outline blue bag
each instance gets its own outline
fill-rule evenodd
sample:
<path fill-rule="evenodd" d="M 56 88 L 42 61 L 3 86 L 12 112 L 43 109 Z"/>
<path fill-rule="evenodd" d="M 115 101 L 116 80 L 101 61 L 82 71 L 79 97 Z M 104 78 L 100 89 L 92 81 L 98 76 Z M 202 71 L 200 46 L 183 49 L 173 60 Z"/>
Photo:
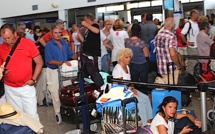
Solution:
<path fill-rule="evenodd" d="M 26 126 L 17 126 L 9 124 L 0 124 L 0 134 L 37 134 L 35 132 L 28 127 Z"/>
<path fill-rule="evenodd" d="M 113 92 L 113 90 L 117 90 L 117 88 L 122 90 L 123 88 L 124 96 L 120 98 L 121 97 L 117 98 L 111 98 L 106 102 L 102 102 L 98 101 L 100 100 L 102 96 L 96 101 L 96 105 L 97 111 L 101 113 L 103 108 L 108 107 L 112 107 L 114 108 L 123 106 L 121 104 L 121 100 L 132 97 L 134 96 L 132 92 L 128 90 L 127 89 L 125 85 L 113 85 L 110 90 L 109 93 L 112 89 Z M 127 104 L 126 109 L 133 110 L 135 109 L 135 103 L 131 102 L 132 103 Z"/>

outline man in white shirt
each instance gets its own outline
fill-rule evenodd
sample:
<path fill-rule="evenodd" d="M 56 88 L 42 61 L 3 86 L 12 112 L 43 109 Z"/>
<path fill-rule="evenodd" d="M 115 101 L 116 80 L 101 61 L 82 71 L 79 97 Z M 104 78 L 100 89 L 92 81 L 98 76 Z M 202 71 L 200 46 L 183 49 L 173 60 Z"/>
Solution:
<path fill-rule="evenodd" d="M 199 29 L 197 21 L 199 17 L 199 12 L 197 10 L 193 9 L 192 11 L 191 9 L 190 15 L 191 19 L 190 17 L 189 22 L 187 22 L 181 32 L 181 36 L 183 41 L 186 43 L 187 47 L 187 51 L 188 55 L 198 55 L 197 43 L 196 38 L 199 32 Z M 188 60 L 187 65 L 186 71 L 191 74 L 193 75 L 193 69 L 195 65 L 197 62 L 197 60 Z M 190 27 L 191 25 L 191 29 Z"/>

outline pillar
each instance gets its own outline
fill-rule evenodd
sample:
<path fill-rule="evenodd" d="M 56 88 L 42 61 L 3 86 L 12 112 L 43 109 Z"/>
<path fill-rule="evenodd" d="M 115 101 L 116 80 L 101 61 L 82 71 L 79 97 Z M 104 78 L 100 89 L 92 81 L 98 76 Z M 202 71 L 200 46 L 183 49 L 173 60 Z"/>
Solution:
<path fill-rule="evenodd" d="M 69 25 L 68 22 L 69 24 L 68 19 L 68 10 L 66 9 L 62 9 L 64 10 L 58 10 L 58 18 L 64 20 L 62 21 L 66 21 L 65 28 L 68 28 Z"/>
<path fill-rule="evenodd" d="M 169 17 L 173 17 L 174 9 L 174 0 L 163 0 L 163 13 L 165 17 L 164 16 L 165 19 L 164 20 Z"/>

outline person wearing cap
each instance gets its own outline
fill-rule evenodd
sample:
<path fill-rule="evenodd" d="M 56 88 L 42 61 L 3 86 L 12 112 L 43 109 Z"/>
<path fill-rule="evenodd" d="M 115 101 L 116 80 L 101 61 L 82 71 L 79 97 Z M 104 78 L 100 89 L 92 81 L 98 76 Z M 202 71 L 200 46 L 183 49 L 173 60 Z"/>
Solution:
<path fill-rule="evenodd" d="M 27 32 L 26 30 L 26 26 L 24 22 L 19 22 L 17 26 L 19 26 L 17 28 L 17 32 L 20 37 L 24 37 L 23 36 L 28 39 L 32 40 L 34 43 L 35 41 L 33 37 L 28 30 Z"/>
<path fill-rule="evenodd" d="M 66 42 L 61 37 L 61 28 L 56 25 L 53 25 L 51 30 L 52 38 L 49 42 L 47 42 L 45 49 L 45 63 L 47 67 L 46 71 L 47 81 L 47 86 L 49 91 L 50 91 L 56 117 L 57 124 L 60 124 L 62 121 L 60 113 L 60 105 L 59 92 L 58 67 L 62 65 L 64 62 L 67 66 L 71 66 L 71 63 L 68 61 L 72 58 L 73 59 L 77 59 L 77 57 L 70 49 Z"/>
<path fill-rule="evenodd" d="M 17 129 L 16 125 L 17 126 L 21 127 L 19 126 L 26 127 L 26 126 L 29 128 L 22 129 L 23 133 L 25 130 L 26 134 L 27 132 L 32 133 L 32 131 L 33 131 L 38 134 L 42 134 L 44 126 L 37 120 L 33 118 L 27 114 L 21 111 L 17 110 L 15 110 L 13 106 L 9 103 L 4 103 L 0 105 L 0 133 L 5 133 L 3 134 L 10 133 L 16 133 Z M 16 128 L 15 130 L 12 128 Z M 30 131 L 29 129 L 30 127 Z M 19 132 L 21 132 L 20 130 Z M 4 129 L 5 128 L 7 129 Z"/>
<path fill-rule="evenodd" d="M 66 22 L 60 19 L 59 19 L 53 24 L 60 27 L 62 31 L 62 39 L 63 37 L 66 41 L 67 39 L 67 42 L 70 48 L 73 52 L 75 52 L 75 48 L 74 41 L 71 34 L 68 30 L 63 27 L 65 26 L 64 23 Z M 51 32 L 46 33 L 44 36 L 42 36 L 39 41 L 45 48 L 47 42 L 51 40 L 52 39 L 52 35 Z"/>
<path fill-rule="evenodd" d="M 16 49 L 13 54 L 5 69 L 7 70 L 5 76 L 4 74 L 4 79 L 5 93 L 7 101 L 11 103 L 15 109 L 22 111 L 28 114 L 38 120 L 39 120 L 39 117 L 37 112 L 37 108 L 36 91 L 34 85 L 42 69 L 43 63 L 43 61 L 38 49 L 34 43 L 30 40 L 25 38 L 21 38 Z M 4 24 L 1 28 L 1 34 L 3 38 L 4 42 L 0 46 L 0 65 L 1 65 L 5 62 L 8 55 L 15 43 L 18 39 L 19 37 L 16 32 L 14 27 L 10 24 Z M 33 72 L 32 66 L 32 62 L 34 61 L 36 65 L 34 70 Z"/>

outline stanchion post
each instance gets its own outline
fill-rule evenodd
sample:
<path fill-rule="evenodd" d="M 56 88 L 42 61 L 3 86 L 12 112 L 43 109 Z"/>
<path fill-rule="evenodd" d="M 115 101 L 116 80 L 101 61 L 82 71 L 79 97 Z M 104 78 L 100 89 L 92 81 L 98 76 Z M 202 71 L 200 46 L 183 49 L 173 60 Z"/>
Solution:
<path fill-rule="evenodd" d="M 107 81 L 108 83 L 112 83 L 113 76 L 109 75 L 111 76 L 107 76 Z"/>
<path fill-rule="evenodd" d="M 202 132 L 208 131 L 207 130 L 207 122 L 206 118 L 207 120 L 206 115 L 207 115 L 206 110 L 206 92 L 208 89 L 208 85 L 205 83 L 202 83 L 198 84 L 198 89 L 200 92 L 201 106 L 201 114 L 202 128 Z"/>
<path fill-rule="evenodd" d="M 87 116 L 88 112 L 86 106 L 86 104 L 82 105 L 82 109 L 81 107 L 82 112 L 80 113 L 82 113 L 82 117 L 83 125 L 84 134 L 86 134 L 90 133 L 90 129 L 89 120 Z M 84 73 L 81 71 L 79 71 L 78 74 L 79 83 L 80 93 L 81 95 L 85 94 L 84 89 Z M 80 100 L 86 102 L 86 100 L 84 99 Z"/>

